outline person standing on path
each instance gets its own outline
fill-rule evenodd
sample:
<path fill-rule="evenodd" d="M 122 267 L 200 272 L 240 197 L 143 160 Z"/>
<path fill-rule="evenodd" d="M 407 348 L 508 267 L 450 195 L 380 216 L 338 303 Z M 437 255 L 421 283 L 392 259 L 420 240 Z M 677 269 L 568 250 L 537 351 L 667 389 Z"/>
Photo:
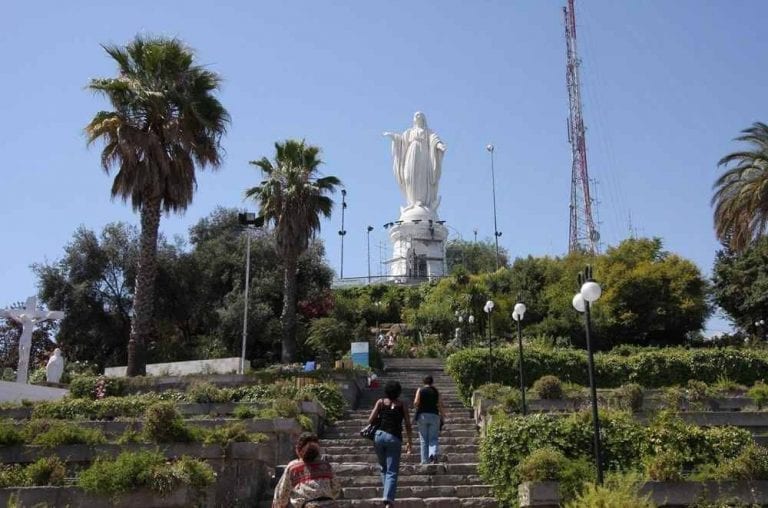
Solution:
<path fill-rule="evenodd" d="M 375 434 L 374 445 L 381 471 L 381 477 L 383 485 L 384 507 L 393 507 L 396 493 L 398 476 L 402 445 L 402 427 L 405 422 L 407 436 L 406 453 L 411 453 L 412 447 L 412 431 L 407 407 L 398 399 L 403 389 L 398 381 L 388 381 L 385 385 L 384 390 L 386 397 L 378 400 L 368 419 L 369 424 L 375 424 L 378 420 L 379 426 Z"/>
<path fill-rule="evenodd" d="M 415 421 L 419 432 L 421 464 L 437 463 L 439 450 L 438 438 L 440 430 L 444 421 L 445 411 L 438 391 L 433 385 L 433 378 L 430 374 L 423 379 L 424 386 L 417 390 L 414 399 L 414 406 L 416 410 Z"/>

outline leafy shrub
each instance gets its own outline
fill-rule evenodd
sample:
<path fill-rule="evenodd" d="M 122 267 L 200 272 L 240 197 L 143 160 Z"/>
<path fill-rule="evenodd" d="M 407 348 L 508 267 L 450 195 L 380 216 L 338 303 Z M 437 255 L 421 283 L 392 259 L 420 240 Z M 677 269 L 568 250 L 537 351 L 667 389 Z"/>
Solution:
<path fill-rule="evenodd" d="M 538 379 L 533 386 L 533 390 L 538 394 L 541 399 L 561 399 L 563 396 L 563 389 L 560 379 L 552 375 L 547 375 Z"/>
<path fill-rule="evenodd" d="M 187 398 L 190 402 L 201 403 L 221 403 L 228 402 L 232 399 L 233 393 L 231 390 L 219 388 L 208 382 L 194 382 L 187 389 Z"/>
<path fill-rule="evenodd" d="M 24 468 L 19 464 L 0 464 L 0 488 L 3 488 L 28 485 L 28 477 Z"/>
<path fill-rule="evenodd" d="M 36 369 L 29 373 L 28 382 L 31 384 L 42 385 L 46 384 L 47 380 L 47 375 L 45 367 L 40 367 Z"/>
<path fill-rule="evenodd" d="M 768 370 L 768 351 L 726 347 L 713 349 L 645 348 L 625 356 L 611 353 L 596 353 L 595 358 L 595 374 L 600 388 L 617 387 L 628 382 L 637 383 L 645 387 L 654 388 L 677 385 L 684 386 L 690 379 L 712 383 L 725 376 L 737 383 L 750 385 L 763 377 Z M 526 350 L 525 369 L 526 379 L 537 379 L 545 375 L 556 375 L 563 381 L 588 386 L 586 352 L 582 350 L 559 348 L 550 349 L 530 347 Z M 483 384 L 487 378 L 488 352 L 487 348 L 469 348 L 453 354 L 446 360 L 446 370 L 454 379 L 464 400 L 468 400 L 473 390 Z M 519 386 L 518 373 L 518 356 L 516 350 L 510 347 L 494 348 L 494 373 L 500 383 L 509 386 Z"/>
<path fill-rule="evenodd" d="M 758 409 L 762 409 L 768 402 L 768 385 L 761 381 L 757 381 L 747 392 L 747 396 L 751 399 Z"/>
<path fill-rule="evenodd" d="M 203 443 L 208 444 L 217 444 L 225 446 L 233 442 L 262 442 L 268 440 L 267 435 L 260 433 L 248 433 L 246 426 L 242 423 L 238 422 L 222 426 L 218 426 L 204 431 Z"/>
<path fill-rule="evenodd" d="M 673 414 L 661 413 L 647 428 L 640 424 L 628 412 L 600 411 L 601 434 L 604 470 L 628 471 L 637 469 L 644 464 L 649 473 L 660 478 L 673 477 L 684 469 L 693 469 L 698 466 L 734 459 L 752 439 L 748 431 L 732 427 L 702 428 L 687 424 Z M 593 461 L 593 427 L 589 410 L 564 416 L 549 414 L 534 414 L 526 417 L 498 414 L 493 418 L 481 443 L 478 469 L 484 480 L 493 486 L 495 495 L 500 501 L 514 504 L 517 497 L 517 486 L 521 477 L 518 465 L 540 448 L 550 448 L 562 453 L 566 458 Z"/>
<path fill-rule="evenodd" d="M 313 422 L 311 418 L 304 414 L 300 414 L 296 419 L 303 430 L 310 432 L 314 432 L 315 431 Z"/>
<path fill-rule="evenodd" d="M 681 454 L 674 450 L 667 450 L 654 455 L 645 457 L 644 462 L 645 473 L 649 479 L 656 481 L 681 481 L 683 478 L 683 468 L 685 460 Z"/>
<path fill-rule="evenodd" d="M 521 408 L 521 400 L 519 391 L 510 387 L 504 386 L 497 383 L 491 383 L 480 386 L 477 391 L 479 395 L 485 399 L 497 401 L 504 411 L 509 412 L 520 412 Z"/>
<path fill-rule="evenodd" d="M 24 436 L 19 431 L 13 423 L 6 421 L 2 421 L 0 424 L 0 446 L 10 446 L 24 443 Z"/>
<path fill-rule="evenodd" d="M 116 417 L 137 417 L 142 416 L 148 407 L 161 399 L 156 394 L 146 394 L 121 397 L 109 397 L 98 400 L 92 400 L 81 398 L 67 398 L 57 401 L 49 401 L 37 403 L 32 412 L 32 419 L 72 419 L 95 420 L 110 420 Z"/>
<path fill-rule="evenodd" d="M 146 411 L 143 432 L 145 438 L 150 441 L 159 443 L 174 442 L 188 442 L 195 441 L 194 431 L 187 426 L 178 411 L 174 403 L 170 402 L 158 402 L 149 407 Z"/>
<path fill-rule="evenodd" d="M 94 445 L 106 443 L 106 439 L 102 431 L 97 429 L 89 429 L 72 422 L 67 422 L 40 420 L 31 420 L 25 426 L 23 432 L 25 437 L 25 441 L 31 444 L 52 447 L 63 445 L 80 444 Z"/>
<path fill-rule="evenodd" d="M 629 383 L 621 386 L 616 390 L 616 394 L 620 401 L 622 406 L 631 411 L 637 412 L 642 410 L 644 395 L 643 389 L 638 383 Z"/>
<path fill-rule="evenodd" d="M 301 397 L 307 397 L 317 401 L 324 408 L 326 415 L 326 419 L 331 422 L 334 422 L 342 417 L 345 405 L 345 400 L 338 385 L 334 383 L 323 383 L 319 384 L 307 385 L 300 390 L 298 396 Z"/>
<path fill-rule="evenodd" d="M 160 453 L 143 451 L 133 453 L 123 452 L 114 460 L 97 459 L 89 468 L 81 473 L 78 479 L 78 485 L 86 491 L 107 496 L 111 496 L 145 487 L 161 493 L 167 493 L 182 485 L 187 485 L 197 488 L 203 488 L 215 482 L 215 474 L 210 466 L 199 460 L 184 457 L 173 463 L 168 463 Z"/>
<path fill-rule="evenodd" d="M 121 378 L 90 375 L 79 375 L 72 378 L 69 384 L 70 395 L 74 398 L 78 398 L 93 399 L 107 397 L 120 397 L 126 395 L 127 391 L 127 385 L 125 379 Z"/>
<path fill-rule="evenodd" d="M 66 469 L 62 460 L 56 456 L 41 458 L 36 461 L 25 468 L 25 472 L 29 485 L 40 486 L 58 486 L 64 484 L 66 473 Z"/>
<path fill-rule="evenodd" d="M 739 455 L 734 458 L 723 463 L 716 468 L 716 473 L 717 479 L 760 480 L 768 480 L 768 448 L 763 447 L 753 443 L 749 443 Z"/>
<path fill-rule="evenodd" d="M 552 448 L 542 448 L 535 451 L 521 461 L 517 468 L 517 472 L 521 481 L 539 482 L 544 481 L 555 481 L 560 482 L 560 493 L 564 500 L 571 499 L 578 491 L 584 482 L 594 474 L 592 468 L 585 459 L 572 460 L 567 458 L 559 451 Z"/>
<path fill-rule="evenodd" d="M 656 508 L 650 500 L 650 494 L 640 497 L 639 490 L 640 480 L 632 476 L 609 476 L 604 486 L 588 483 L 573 501 L 566 503 L 565 508 L 593 508 L 597 507 L 604 508 Z"/>
<path fill-rule="evenodd" d="M 233 411 L 233 417 L 240 419 L 249 419 L 255 417 L 258 412 L 252 407 L 244 405 L 237 405 Z"/>
<path fill-rule="evenodd" d="M 122 445 L 136 443 L 140 443 L 144 441 L 144 437 L 143 433 L 138 431 L 134 429 L 126 429 L 121 435 L 116 438 L 116 443 Z"/>

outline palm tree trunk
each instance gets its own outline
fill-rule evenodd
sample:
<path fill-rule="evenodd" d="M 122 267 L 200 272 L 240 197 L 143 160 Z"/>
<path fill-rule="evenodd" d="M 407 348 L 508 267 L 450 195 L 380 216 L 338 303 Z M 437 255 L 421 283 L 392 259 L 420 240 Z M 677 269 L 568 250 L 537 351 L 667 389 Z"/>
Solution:
<path fill-rule="evenodd" d="M 157 270 L 157 243 L 161 211 L 159 198 L 145 200 L 141 209 L 141 225 L 140 248 L 135 287 L 134 304 L 134 314 L 130 339 L 128 345 L 127 377 L 146 375 L 146 344 L 150 337 L 153 330 L 154 294 L 154 288 Z"/>
<path fill-rule="evenodd" d="M 297 260 L 295 256 L 290 255 L 285 257 L 284 272 L 284 290 L 283 309 L 281 317 L 283 328 L 283 335 L 281 361 L 284 363 L 292 363 L 295 359 L 297 346 L 296 343 L 296 324 L 297 292 Z"/>

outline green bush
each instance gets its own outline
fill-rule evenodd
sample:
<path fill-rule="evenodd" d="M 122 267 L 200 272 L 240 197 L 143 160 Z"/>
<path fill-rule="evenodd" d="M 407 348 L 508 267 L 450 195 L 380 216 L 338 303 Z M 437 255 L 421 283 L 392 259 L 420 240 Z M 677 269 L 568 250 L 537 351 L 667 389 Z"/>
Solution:
<path fill-rule="evenodd" d="M 477 391 L 479 395 L 485 399 L 497 401 L 504 410 L 509 413 L 520 412 L 522 404 L 519 390 L 496 383 L 489 383 L 479 387 Z"/>
<path fill-rule="evenodd" d="M 240 419 L 249 419 L 255 417 L 257 413 L 256 409 L 252 407 L 244 405 L 237 405 L 233 411 L 233 417 Z"/>
<path fill-rule="evenodd" d="M 174 403 L 170 402 L 158 402 L 147 408 L 144 421 L 143 435 L 149 441 L 158 443 L 179 442 L 191 442 L 196 440 L 196 436 L 194 430 L 188 427 L 179 413 Z"/>
<path fill-rule="evenodd" d="M 203 488 L 215 482 L 215 474 L 210 466 L 201 461 L 184 457 L 173 463 L 167 463 L 163 455 L 157 452 L 142 451 L 133 453 L 124 452 L 114 460 L 97 459 L 90 467 L 81 473 L 78 479 L 78 485 L 87 492 L 108 496 L 112 496 L 145 487 L 160 493 L 167 493 L 180 486 L 187 485 L 197 488 Z"/>
<path fill-rule="evenodd" d="M 25 440 L 22 434 L 12 422 L 6 421 L 2 421 L 0 424 L 0 446 L 10 446 L 24 443 Z"/>
<path fill-rule="evenodd" d="M 768 402 L 768 386 L 762 381 L 758 381 L 748 390 L 747 395 L 753 402 L 757 407 L 760 411 Z"/>
<path fill-rule="evenodd" d="M 667 450 L 644 458 L 644 467 L 646 475 L 649 479 L 656 481 L 681 481 L 683 477 L 684 458 L 680 453 L 674 450 Z"/>
<path fill-rule="evenodd" d="M 565 504 L 565 508 L 656 508 L 650 500 L 650 494 L 641 497 L 639 493 L 640 480 L 633 476 L 626 477 L 613 476 L 608 478 L 604 486 L 588 483 L 575 499 Z"/>
<path fill-rule="evenodd" d="M 300 390 L 298 396 L 314 400 L 321 404 L 325 411 L 327 421 L 334 422 L 342 417 L 345 405 L 345 400 L 338 385 L 334 383 L 323 383 L 319 384 L 307 385 Z"/>
<path fill-rule="evenodd" d="M 120 397 L 109 397 L 97 400 L 91 400 L 83 398 L 67 398 L 57 401 L 49 401 L 37 403 L 34 407 L 32 413 L 32 419 L 67 419 L 100 420 L 110 420 L 116 417 L 141 417 L 148 407 L 161 399 L 155 394 L 145 394 Z"/>
<path fill-rule="evenodd" d="M 107 397 L 118 397 L 126 395 L 127 391 L 127 385 L 124 378 L 110 377 L 90 375 L 79 375 L 73 377 L 69 384 L 70 395 L 74 398 L 78 398 L 93 399 Z"/>
<path fill-rule="evenodd" d="M 194 382 L 187 389 L 187 399 L 189 402 L 200 403 L 224 403 L 232 400 L 233 394 L 233 390 L 219 388 L 208 382 Z"/>
<path fill-rule="evenodd" d="M 585 459 L 572 460 L 567 458 L 559 451 L 552 448 L 542 448 L 535 451 L 521 461 L 517 468 L 517 472 L 521 482 L 529 481 L 531 482 L 552 481 L 560 482 L 560 493 L 564 501 L 573 498 L 580 489 L 584 482 L 593 476 L 593 469 Z"/>
<path fill-rule="evenodd" d="M 219 426 L 203 431 L 203 442 L 206 444 L 217 444 L 225 446 L 233 442 L 264 442 L 269 438 L 263 433 L 248 433 L 246 426 L 242 423 L 238 422 L 223 426 Z"/>
<path fill-rule="evenodd" d="M 26 442 L 30 444 L 50 447 L 54 447 L 62 445 L 81 444 L 93 445 L 106 443 L 106 438 L 101 430 L 95 429 L 89 429 L 72 422 L 66 422 L 42 420 L 31 420 L 25 426 L 23 432 Z"/>
<path fill-rule="evenodd" d="M 29 481 L 24 467 L 19 464 L 0 464 L 0 488 L 4 488 L 28 485 Z"/>
<path fill-rule="evenodd" d="M 763 447 L 753 443 L 750 443 L 734 458 L 720 464 L 716 469 L 716 479 L 757 480 L 768 480 L 768 448 Z"/>
<path fill-rule="evenodd" d="M 617 388 L 616 393 L 622 407 L 634 412 L 638 412 L 642 410 L 644 398 L 643 388 L 638 383 L 628 383 Z"/>
<path fill-rule="evenodd" d="M 603 410 L 600 415 L 604 470 L 627 471 L 637 470 L 644 464 L 648 471 L 659 477 L 671 477 L 684 469 L 693 469 L 705 464 L 726 461 L 736 458 L 752 439 L 746 430 L 730 427 L 702 428 L 687 424 L 672 414 L 662 413 L 647 428 L 640 424 L 629 413 Z M 478 469 L 484 480 L 493 486 L 496 497 L 500 500 L 514 505 L 517 497 L 517 486 L 521 479 L 519 465 L 538 449 L 549 448 L 561 453 L 568 459 L 583 459 L 593 462 L 593 427 L 590 412 L 585 411 L 564 416 L 549 414 L 533 414 L 526 417 L 496 414 L 488 427 L 486 436 L 481 442 Z"/>
<path fill-rule="evenodd" d="M 768 351 L 753 349 L 741 349 L 728 347 L 707 349 L 661 348 L 648 348 L 626 355 L 608 353 L 595 353 L 595 377 L 599 388 L 617 387 L 629 382 L 652 388 L 686 385 L 690 379 L 712 384 L 724 376 L 737 383 L 752 385 L 768 371 Z M 566 348 L 550 348 L 530 347 L 526 349 L 525 366 L 526 379 L 537 379 L 546 375 L 556 375 L 563 381 L 588 386 L 586 351 Z M 446 360 L 446 370 L 456 381 L 461 396 L 468 401 L 473 390 L 487 380 L 488 350 L 484 348 L 471 348 L 453 354 Z M 519 386 L 518 373 L 518 356 L 516 350 L 508 346 L 493 350 L 493 371 L 499 383 L 509 386 Z"/>
<path fill-rule="evenodd" d="M 533 385 L 533 390 L 538 394 L 541 399 L 547 399 L 552 400 L 561 399 L 563 396 L 563 390 L 562 383 L 558 377 L 551 375 L 546 375 L 538 379 Z"/>
<path fill-rule="evenodd" d="M 41 458 L 26 467 L 25 472 L 29 485 L 38 486 L 59 486 L 64 484 L 66 473 L 65 463 L 58 456 L 50 456 L 52 457 Z"/>

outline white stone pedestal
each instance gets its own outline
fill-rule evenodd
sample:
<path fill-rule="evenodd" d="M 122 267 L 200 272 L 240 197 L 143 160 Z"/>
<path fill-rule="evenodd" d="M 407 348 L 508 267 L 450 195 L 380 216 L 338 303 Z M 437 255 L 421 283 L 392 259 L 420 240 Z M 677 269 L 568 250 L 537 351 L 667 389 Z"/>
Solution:
<path fill-rule="evenodd" d="M 445 244 L 448 234 L 447 228 L 435 220 L 422 219 L 397 221 L 389 230 L 389 234 L 393 247 L 393 254 L 391 259 L 386 262 L 390 279 L 400 283 L 417 282 L 445 275 Z"/>

